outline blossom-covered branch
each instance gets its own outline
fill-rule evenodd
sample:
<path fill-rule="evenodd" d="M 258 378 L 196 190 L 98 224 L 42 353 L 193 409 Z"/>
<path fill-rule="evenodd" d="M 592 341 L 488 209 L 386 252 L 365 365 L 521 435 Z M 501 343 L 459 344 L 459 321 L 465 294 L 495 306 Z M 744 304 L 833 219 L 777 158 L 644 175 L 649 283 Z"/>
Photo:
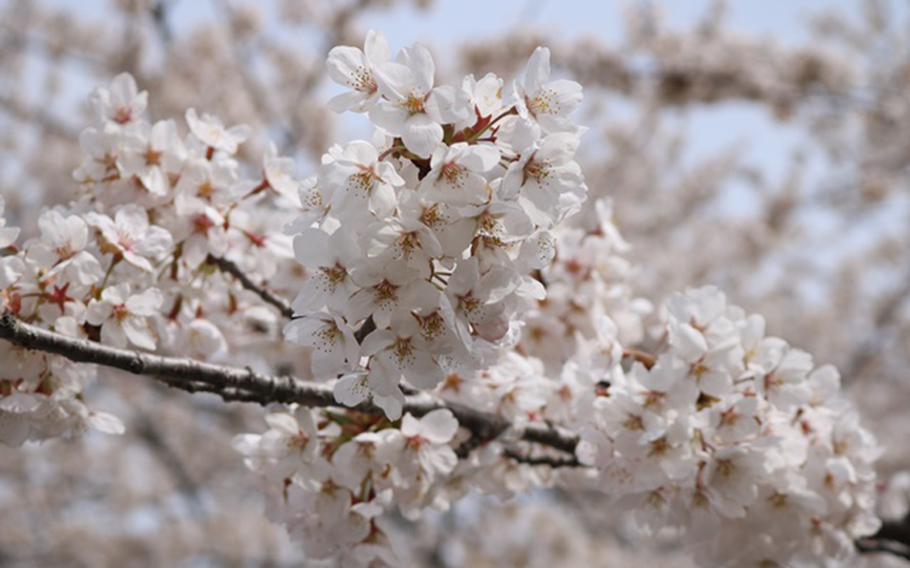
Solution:
<path fill-rule="evenodd" d="M 92 95 L 97 122 L 79 137 L 86 157 L 74 176 L 83 189 L 70 205 L 45 210 L 37 220 L 39 234 L 25 240 L 0 216 L 0 339 L 0 441 L 14 446 L 93 428 L 116 433 L 124 427 L 84 395 L 95 364 L 151 376 L 179 389 L 269 406 L 266 432 L 237 434 L 233 445 L 264 485 L 268 514 L 302 542 L 306 556 L 352 566 L 401 565 L 391 524 L 397 514 L 414 520 L 428 510 L 445 510 L 470 491 L 503 496 L 553 487 L 600 490 L 644 530 L 680 529 L 690 535 L 696 559 L 703 564 L 786 563 L 854 554 L 854 541 L 879 529 L 872 508 L 878 447 L 841 393 L 838 372 L 765 332 L 764 319 L 734 306 L 713 286 L 672 294 L 659 311 L 632 291 L 635 273 L 606 198 L 583 207 L 589 191 L 576 156 L 586 130 L 571 119 L 582 98 L 581 84 L 551 75 L 549 49 L 534 48 L 524 72 L 510 84 L 493 74 L 439 86 L 430 51 L 417 43 L 393 55 L 383 34 L 369 32 L 362 48 L 340 45 L 329 52 L 326 70 L 344 90 L 327 103 L 335 110 L 361 113 L 375 126 L 373 137 L 328 148 L 311 178 L 297 179 L 294 162 L 270 145 L 257 165 L 239 159 L 252 129 L 187 109 L 185 136 L 175 120 L 147 121 L 148 95 L 125 73 Z"/>
<path fill-rule="evenodd" d="M 330 385 L 308 383 L 289 376 L 266 376 L 248 368 L 244 369 L 181 358 L 110 347 L 84 339 L 72 338 L 28 324 L 8 313 L 0 316 L 0 337 L 22 348 L 60 355 L 74 362 L 100 365 L 117 369 L 134 374 L 154 377 L 172 387 L 193 392 L 202 391 L 224 396 L 227 400 L 240 400 L 265 405 L 279 403 L 317 408 L 338 406 Z M 500 417 L 484 414 L 463 406 L 439 401 L 425 394 L 418 394 L 405 399 L 404 410 L 416 416 L 421 416 L 435 410 L 450 409 L 461 426 L 469 430 L 472 435 L 485 442 L 491 441 L 506 431 L 511 425 Z M 565 452 L 573 453 L 578 438 L 543 425 L 527 425 L 520 433 L 518 438 Z M 371 414 L 382 414 L 382 409 L 364 401 L 356 407 L 356 411 Z"/>

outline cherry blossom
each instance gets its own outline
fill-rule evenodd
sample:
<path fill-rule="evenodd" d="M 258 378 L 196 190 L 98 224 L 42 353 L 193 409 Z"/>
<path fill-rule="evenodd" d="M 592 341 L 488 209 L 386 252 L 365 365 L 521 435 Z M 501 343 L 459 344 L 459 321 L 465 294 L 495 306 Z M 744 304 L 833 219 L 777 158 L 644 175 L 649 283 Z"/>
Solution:
<path fill-rule="evenodd" d="M 515 95 L 518 111 L 521 116 L 531 118 L 549 133 L 573 128 L 567 117 L 582 100 L 582 86 L 575 82 L 565 79 L 550 80 L 550 52 L 548 48 L 539 47 L 533 52 L 522 80 L 515 82 Z"/>
<path fill-rule="evenodd" d="M 382 97 L 369 111 L 370 120 L 393 136 L 400 137 L 408 150 L 421 157 L 428 157 L 443 139 L 443 123 L 457 123 L 470 120 L 470 102 L 465 91 L 450 86 L 434 87 L 435 65 L 427 48 L 418 44 L 402 50 L 395 62 L 389 62 L 379 66 L 376 78 Z"/>
<path fill-rule="evenodd" d="M 114 78 L 109 87 L 100 87 L 92 94 L 91 101 L 101 122 L 111 122 L 122 126 L 133 125 L 139 122 L 148 104 L 148 94 L 145 90 L 140 92 L 133 77 L 127 73 L 121 73 Z"/>
<path fill-rule="evenodd" d="M 88 222 L 99 230 L 102 240 L 102 250 L 120 256 L 127 262 L 143 270 L 149 271 L 153 269 L 150 259 L 156 260 L 171 248 L 172 238 L 171 233 L 162 228 L 149 224 L 147 212 L 144 208 L 133 205 L 127 205 L 117 211 L 113 220 L 105 215 L 93 213 L 88 216 Z"/>
<path fill-rule="evenodd" d="M 231 154 L 236 153 L 239 144 L 248 138 L 251 130 L 245 125 L 239 125 L 228 128 L 216 117 L 205 113 L 199 118 L 194 108 L 189 108 L 185 117 L 191 131 L 199 140 L 209 148 Z"/>
<path fill-rule="evenodd" d="M 366 34 L 363 50 L 347 46 L 337 46 L 331 49 L 327 58 L 326 67 L 329 77 L 336 82 L 352 89 L 352 91 L 335 96 L 326 104 L 336 112 L 352 111 L 361 112 L 367 111 L 378 100 L 379 90 L 375 75 L 376 67 L 390 61 L 391 56 L 390 49 L 383 34 L 371 30 Z"/>
<path fill-rule="evenodd" d="M 431 53 L 420 44 L 402 49 L 394 60 L 383 35 L 370 31 L 363 48 L 335 47 L 328 54 L 327 73 L 349 91 L 330 100 L 331 108 L 362 113 L 375 129 L 372 136 L 331 147 L 300 181 L 294 163 L 270 144 L 251 164 L 236 152 L 252 130 L 191 109 L 184 114 L 190 133 L 183 139 L 174 120 L 146 120 L 147 94 L 126 74 L 94 92 L 96 120 L 80 137 L 84 160 L 73 176 L 81 186 L 73 201 L 42 212 L 37 234 L 18 244 L 19 230 L 6 225 L 0 200 L 0 301 L 5 317 L 76 340 L 85 349 L 127 348 L 130 361 L 165 357 L 235 366 L 226 386 L 206 383 L 201 375 L 176 386 L 267 404 L 264 432 L 237 434 L 233 447 L 262 485 L 268 518 L 285 526 L 308 558 L 345 566 L 402 565 L 408 551 L 395 536 L 401 519 L 415 520 L 477 494 L 503 497 L 548 489 L 601 491 L 617 515 L 628 512 L 637 530 L 676 532 L 702 565 L 793 564 L 851 557 L 857 539 L 876 532 L 874 464 L 881 450 L 841 391 L 838 372 L 781 339 L 766 336 L 764 318 L 731 305 L 718 289 L 709 286 L 670 296 L 657 311 L 638 289 L 638 256 L 618 232 L 609 199 L 585 204 L 587 185 L 576 158 L 585 129 L 571 122 L 583 89 L 570 79 L 550 79 L 550 53 L 538 47 L 513 87 L 493 73 L 439 86 Z M 115 371 L 6 341 L 0 343 L 0 443 L 15 446 L 92 429 L 115 435 L 125 428 L 115 417 L 99 410 L 89 385 Z M 314 408 L 287 402 L 286 385 L 313 392 Z M 275 374 L 282 379 L 262 384 L 264 395 L 243 383 Z"/>
<path fill-rule="evenodd" d="M 148 319 L 156 314 L 163 301 L 160 291 L 153 287 L 137 294 L 132 294 L 128 285 L 124 284 L 103 289 L 99 300 L 94 300 L 89 305 L 86 314 L 87 322 L 100 327 L 102 341 L 118 347 L 125 347 L 129 343 L 144 349 L 155 350 L 156 340 Z"/>

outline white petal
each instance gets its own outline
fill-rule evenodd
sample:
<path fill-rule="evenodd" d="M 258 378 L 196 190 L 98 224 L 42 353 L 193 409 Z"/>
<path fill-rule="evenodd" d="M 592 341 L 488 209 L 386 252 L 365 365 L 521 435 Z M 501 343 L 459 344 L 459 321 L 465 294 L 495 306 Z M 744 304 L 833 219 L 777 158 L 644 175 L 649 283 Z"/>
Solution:
<path fill-rule="evenodd" d="M 433 86 L 435 71 L 435 65 L 428 49 L 424 46 L 420 44 L 415 44 L 411 47 L 402 49 L 398 59 L 408 67 L 413 75 L 413 81 L 412 88 L 416 89 L 418 93 L 423 94 L 429 93 Z"/>
<path fill-rule="evenodd" d="M 326 69 L 328 74 L 332 80 L 340 84 L 354 89 L 356 85 L 356 76 L 358 72 L 366 66 L 363 52 L 357 48 L 349 46 L 336 46 L 330 50 L 326 62 Z"/>
<path fill-rule="evenodd" d="M 300 263 L 309 268 L 313 268 L 331 266 L 334 264 L 332 249 L 329 245 L 330 236 L 321 229 L 309 228 L 303 231 L 294 238 L 293 245 L 295 257 Z"/>
<path fill-rule="evenodd" d="M 102 412 L 92 411 L 88 417 L 87 422 L 90 427 L 103 433 L 115 435 L 122 435 L 125 431 L 125 426 L 119 418 L 111 414 Z"/>
<path fill-rule="evenodd" d="M 550 74 L 550 52 L 548 48 L 544 47 L 537 47 L 529 60 L 524 77 L 524 85 L 526 92 L 532 95 L 546 82 Z"/>
<path fill-rule="evenodd" d="M 389 45 L 385 37 L 381 32 L 377 32 L 373 30 L 369 30 L 366 36 L 364 46 L 364 51 L 367 58 L 370 63 L 375 65 L 389 61 L 391 57 L 391 53 Z"/>
<path fill-rule="evenodd" d="M 443 140 L 443 130 L 441 126 L 424 113 L 418 113 L 408 118 L 405 123 L 401 137 L 407 149 L 421 157 L 429 157 L 438 144 Z"/>
<path fill-rule="evenodd" d="M 446 409 L 437 409 L 425 415 L 420 421 L 420 434 L 429 441 L 439 444 L 448 443 L 454 436 L 458 428 L 458 422 L 450 410 Z"/>
<path fill-rule="evenodd" d="M 411 414 L 409 413 L 402 418 L 400 429 L 403 434 L 408 437 L 416 436 L 421 434 L 421 426 L 420 421 Z"/>
<path fill-rule="evenodd" d="M 130 313 L 135 315 L 146 316 L 154 315 L 161 306 L 163 302 L 163 297 L 160 291 L 156 288 L 149 288 L 141 293 L 130 297 L 126 302 L 126 306 Z"/>
<path fill-rule="evenodd" d="M 346 406 L 351 407 L 355 406 L 363 402 L 369 398 L 370 392 L 365 383 L 366 376 L 362 374 L 349 374 L 343 376 L 335 383 L 334 390 L 334 397 L 336 401 Z"/>
<path fill-rule="evenodd" d="M 470 148 L 465 152 L 465 155 L 458 161 L 473 171 L 481 173 L 489 171 L 498 165 L 500 160 L 500 152 L 497 146 L 490 144 L 479 144 L 468 147 Z"/>
<path fill-rule="evenodd" d="M 156 346 L 156 341 L 145 319 L 131 316 L 123 320 L 122 325 L 122 330 L 131 343 L 140 348 L 150 350 L 154 350 Z M 111 321 L 105 325 L 105 328 L 111 327 Z"/>

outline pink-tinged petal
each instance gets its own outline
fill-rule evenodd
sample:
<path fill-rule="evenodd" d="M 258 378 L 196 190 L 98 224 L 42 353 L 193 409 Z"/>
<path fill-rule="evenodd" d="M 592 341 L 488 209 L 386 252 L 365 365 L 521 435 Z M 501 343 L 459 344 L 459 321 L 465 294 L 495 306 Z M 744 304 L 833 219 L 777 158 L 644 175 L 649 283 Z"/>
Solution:
<path fill-rule="evenodd" d="M 138 93 L 138 87 L 132 75 L 128 73 L 121 73 L 114 78 L 111 84 L 110 91 L 114 101 L 121 103 L 129 103 Z"/>
<path fill-rule="evenodd" d="M 123 256 L 124 260 L 136 267 L 147 272 L 151 272 L 153 268 L 151 264 L 147 259 L 132 252 L 128 251 L 123 251 Z"/>
<path fill-rule="evenodd" d="M 86 320 L 91 324 L 96 326 L 101 325 L 110 317 L 113 311 L 113 307 L 109 302 L 94 300 L 88 305 L 86 312 Z"/>
<path fill-rule="evenodd" d="M 368 379 L 368 383 L 372 391 L 381 396 L 391 396 L 400 391 L 399 384 L 401 373 L 399 369 L 390 359 L 387 352 L 383 352 L 371 358 Z"/>
<path fill-rule="evenodd" d="M 407 367 L 403 369 L 405 378 L 415 387 L 422 390 L 430 390 L 440 383 L 445 377 L 445 373 L 433 359 L 429 353 L 422 351 L 416 351 L 412 356 Z"/>
<path fill-rule="evenodd" d="M 168 178 L 164 171 L 159 167 L 153 167 L 144 171 L 139 174 L 139 178 L 143 185 L 151 194 L 159 196 L 166 196 L 170 187 Z"/>
<path fill-rule="evenodd" d="M 20 257 L 13 256 L 9 257 L 0 258 L 0 290 L 4 289 L 17 281 L 23 274 L 25 269 L 25 265 L 23 261 Z"/>
<path fill-rule="evenodd" d="M 550 82 L 545 85 L 546 90 L 553 94 L 558 102 L 558 114 L 566 115 L 572 112 L 583 99 L 583 87 L 577 82 L 565 79 L 559 79 Z"/>
<path fill-rule="evenodd" d="M 103 271 L 100 264 L 96 258 L 87 252 L 80 252 L 70 260 L 64 271 L 66 275 L 79 283 L 86 286 L 99 282 L 102 279 Z"/>

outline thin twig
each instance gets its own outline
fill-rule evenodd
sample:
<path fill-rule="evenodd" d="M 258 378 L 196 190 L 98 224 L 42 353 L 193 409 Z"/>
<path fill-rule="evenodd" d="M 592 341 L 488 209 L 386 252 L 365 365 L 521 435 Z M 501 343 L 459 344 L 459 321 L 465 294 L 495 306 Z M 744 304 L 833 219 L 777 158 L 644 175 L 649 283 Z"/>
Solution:
<path fill-rule="evenodd" d="M 247 274 L 240 269 L 234 262 L 222 257 L 216 257 L 210 254 L 207 260 L 208 263 L 214 265 L 223 272 L 231 275 L 240 283 L 242 287 L 254 293 L 258 296 L 265 302 L 277 308 L 282 315 L 289 319 L 294 317 L 294 311 L 289 302 L 268 290 L 264 287 L 253 282 Z"/>

